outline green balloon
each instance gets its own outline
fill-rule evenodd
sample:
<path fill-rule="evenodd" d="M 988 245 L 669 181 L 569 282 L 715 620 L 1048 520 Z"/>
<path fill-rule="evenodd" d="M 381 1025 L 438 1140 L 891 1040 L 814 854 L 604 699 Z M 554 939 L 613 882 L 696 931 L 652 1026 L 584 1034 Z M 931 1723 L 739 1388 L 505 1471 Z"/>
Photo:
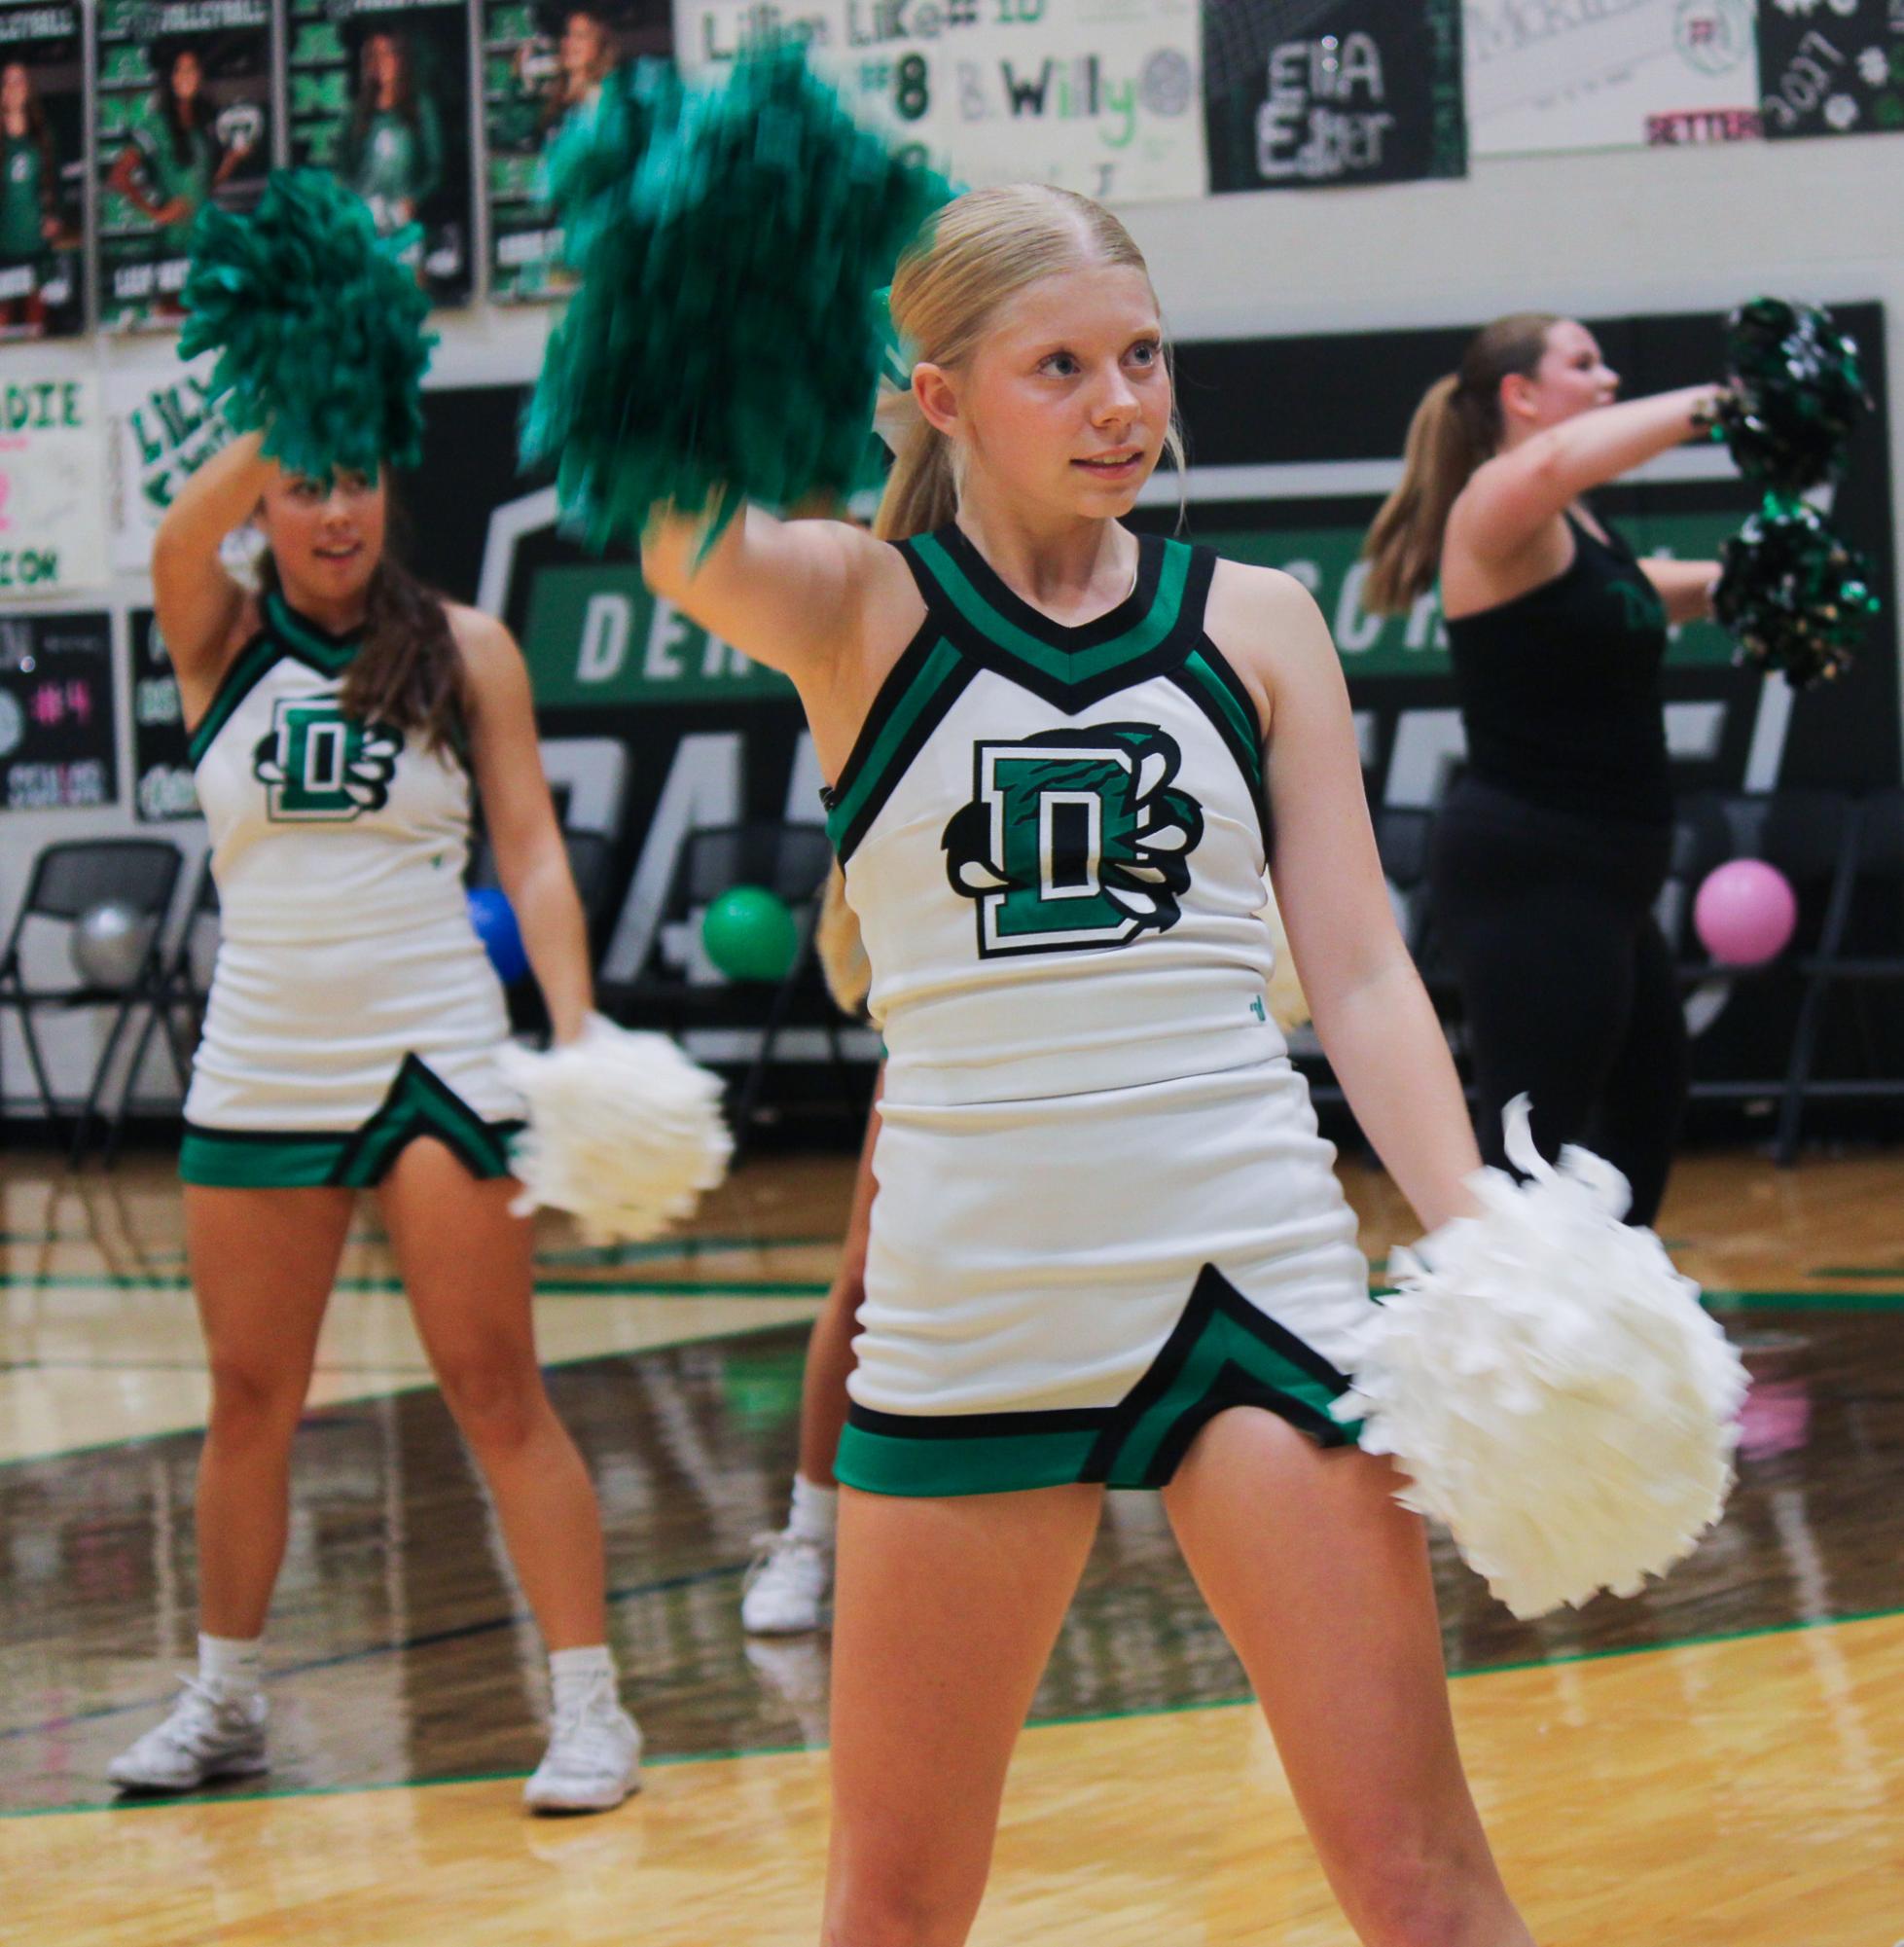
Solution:
<path fill-rule="evenodd" d="M 702 943 L 711 963 L 732 980 L 775 983 L 785 978 L 794 965 L 799 950 L 798 923 L 785 902 L 766 888 L 740 884 L 717 896 L 706 908 L 701 926 Z"/>

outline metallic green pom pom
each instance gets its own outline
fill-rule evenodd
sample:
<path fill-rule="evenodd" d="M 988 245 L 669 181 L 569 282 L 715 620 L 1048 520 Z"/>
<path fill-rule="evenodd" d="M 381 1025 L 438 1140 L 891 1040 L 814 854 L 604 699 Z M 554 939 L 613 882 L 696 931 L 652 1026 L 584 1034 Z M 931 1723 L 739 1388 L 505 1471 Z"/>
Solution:
<path fill-rule="evenodd" d="M 1720 404 L 1718 422 L 1742 473 L 1773 492 L 1796 494 L 1838 475 L 1849 436 L 1870 406 L 1855 342 L 1839 331 L 1827 310 L 1762 297 L 1742 306 L 1727 320 L 1726 369 L 1732 391 Z"/>

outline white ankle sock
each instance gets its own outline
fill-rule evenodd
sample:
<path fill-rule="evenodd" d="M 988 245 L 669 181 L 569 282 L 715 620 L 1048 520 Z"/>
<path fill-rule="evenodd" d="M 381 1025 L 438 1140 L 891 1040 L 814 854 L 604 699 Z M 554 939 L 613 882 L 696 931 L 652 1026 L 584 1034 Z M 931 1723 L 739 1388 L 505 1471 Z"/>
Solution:
<path fill-rule="evenodd" d="M 219 1638 L 202 1633 L 198 1635 L 199 1676 L 201 1680 L 215 1685 L 227 1696 L 240 1699 L 258 1695 L 262 1688 L 262 1639 L 239 1640 Z"/>
<path fill-rule="evenodd" d="M 613 1662 L 607 1646 L 600 1644 L 551 1652 L 550 1665 L 554 1707 L 558 1712 L 570 1701 L 581 1697 L 603 1676 L 614 1681 L 615 1674 Z"/>
<path fill-rule="evenodd" d="M 838 1503 L 838 1488 L 821 1487 L 796 1472 L 793 1485 L 788 1526 L 789 1531 L 798 1537 L 831 1547 L 834 1542 L 837 1525 Z"/>

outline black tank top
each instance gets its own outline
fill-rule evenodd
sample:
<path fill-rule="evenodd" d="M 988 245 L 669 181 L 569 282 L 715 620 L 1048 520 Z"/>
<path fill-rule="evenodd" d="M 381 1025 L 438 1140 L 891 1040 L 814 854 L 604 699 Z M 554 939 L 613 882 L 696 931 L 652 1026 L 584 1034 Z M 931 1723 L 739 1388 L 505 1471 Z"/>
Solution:
<path fill-rule="evenodd" d="M 1665 824 L 1672 812 L 1659 676 L 1668 639 L 1664 606 L 1628 545 L 1609 527 L 1604 542 L 1568 514 L 1575 558 L 1563 573 L 1511 600 L 1446 624 L 1472 775 L 1541 806 L 1586 814 Z"/>

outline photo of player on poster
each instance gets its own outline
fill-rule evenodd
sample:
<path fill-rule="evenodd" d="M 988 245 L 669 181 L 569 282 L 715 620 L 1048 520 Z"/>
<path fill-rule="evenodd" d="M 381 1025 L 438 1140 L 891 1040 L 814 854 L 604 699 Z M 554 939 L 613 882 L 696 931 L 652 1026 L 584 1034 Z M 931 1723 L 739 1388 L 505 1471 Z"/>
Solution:
<path fill-rule="evenodd" d="M 417 229 L 407 255 L 420 282 L 438 305 L 460 305 L 471 296 L 474 276 L 474 206 L 470 121 L 470 16 L 459 0 L 413 0 L 406 7 L 365 0 L 326 0 L 318 7 L 294 8 L 288 66 L 292 161 L 296 164 L 329 168 L 365 202 L 382 235 Z"/>
<path fill-rule="evenodd" d="M 107 6 L 100 18 L 97 158 L 100 171 L 99 234 L 101 308 L 106 328 L 122 331 L 177 324 L 194 219 L 208 202 L 242 211 L 256 202 L 271 163 L 271 10 L 268 0 L 226 0 L 209 10 L 198 0 L 144 0 L 143 4 Z"/>
<path fill-rule="evenodd" d="M 0 341 L 68 336 L 84 329 L 84 280 L 79 269 L 84 228 L 80 198 L 84 174 L 84 83 L 82 26 L 79 5 L 26 7 L 16 0 L 0 9 Z"/>
<path fill-rule="evenodd" d="M 560 295 L 565 286 L 559 262 L 560 234 L 542 198 L 542 171 L 547 148 L 574 112 L 593 104 L 605 80 L 623 63 L 645 56 L 669 56 L 673 48 L 669 0 L 592 0 L 592 4 L 525 4 L 525 0 L 485 0 L 484 55 L 485 104 L 489 151 L 487 187 L 492 241 L 491 295 L 499 301 L 529 301 Z"/>

